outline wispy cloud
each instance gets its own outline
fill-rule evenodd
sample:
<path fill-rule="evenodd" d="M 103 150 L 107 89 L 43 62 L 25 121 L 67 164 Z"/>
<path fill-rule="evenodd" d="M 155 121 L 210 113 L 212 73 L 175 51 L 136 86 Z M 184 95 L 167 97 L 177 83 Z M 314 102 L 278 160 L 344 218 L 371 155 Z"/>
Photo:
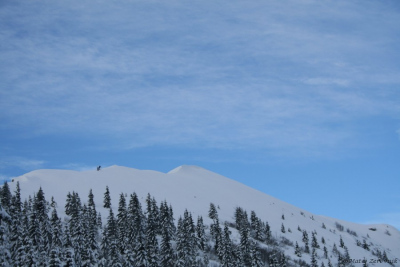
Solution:
<path fill-rule="evenodd" d="M 0 169 L 10 168 L 11 167 L 15 167 L 19 168 L 23 170 L 29 170 L 41 168 L 45 163 L 46 162 L 42 160 L 30 159 L 22 157 L 3 157 L 1 158 L 0 159 Z"/>
<path fill-rule="evenodd" d="M 180 145 L 227 148 L 237 147 L 260 148 L 295 154 L 318 154 L 356 144 L 365 131 L 356 127 L 362 120 L 376 116 L 393 116 L 399 111 L 400 95 L 386 86 L 398 86 L 400 81 L 394 78 L 400 71 L 396 62 L 399 57 L 395 44 L 399 34 L 398 23 L 400 15 L 377 3 L 361 7 L 356 3 L 341 1 L 327 5 L 316 1 L 289 1 L 290 3 L 255 2 L 251 3 L 232 2 L 220 4 L 209 1 L 195 3 L 152 1 L 119 2 L 99 1 L 97 5 L 87 8 L 85 3 L 21 2 L 11 5 L 6 3 L 0 11 L 0 21 L 4 26 L 0 31 L 0 37 L 3 41 L 0 47 L 0 77 L 3 83 L 0 90 L 0 120 L 4 122 L 0 127 L 17 129 L 29 135 L 58 134 L 96 136 L 113 139 L 122 147 L 161 145 Z M 380 19 L 380 13 L 384 8 L 386 20 Z"/>

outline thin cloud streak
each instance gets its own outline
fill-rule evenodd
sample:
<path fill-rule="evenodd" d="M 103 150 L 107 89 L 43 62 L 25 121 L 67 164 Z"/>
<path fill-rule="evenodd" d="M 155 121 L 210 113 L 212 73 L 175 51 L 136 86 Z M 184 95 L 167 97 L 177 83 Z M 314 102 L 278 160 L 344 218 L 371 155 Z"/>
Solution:
<path fill-rule="evenodd" d="M 0 158 L 0 169 L 5 169 L 11 167 L 17 167 L 24 170 L 29 170 L 34 169 L 41 168 L 46 162 L 42 160 L 30 159 L 22 157 L 4 157 Z"/>

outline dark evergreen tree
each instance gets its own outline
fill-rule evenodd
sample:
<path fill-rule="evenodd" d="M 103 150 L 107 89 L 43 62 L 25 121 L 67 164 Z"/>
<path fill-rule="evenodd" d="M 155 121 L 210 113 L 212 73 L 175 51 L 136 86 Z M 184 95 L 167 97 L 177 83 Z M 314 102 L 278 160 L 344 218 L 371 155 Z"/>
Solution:
<path fill-rule="evenodd" d="M 272 237 L 271 230 L 268 222 L 266 222 L 265 227 L 264 234 L 265 232 L 265 238 L 266 242 L 270 242 L 270 241 Z"/>
<path fill-rule="evenodd" d="M 311 258 L 311 267 L 318 267 L 318 264 L 316 252 L 315 248 L 312 249 Z"/>
<path fill-rule="evenodd" d="M 160 265 L 163 267 L 172 267 L 174 263 L 174 251 L 171 243 L 172 239 L 171 232 L 169 231 L 169 227 L 167 226 L 166 227 L 162 226 L 161 242 L 160 259 Z M 165 213 L 164 215 L 162 210 L 161 215 L 163 219 L 162 218 L 162 223 L 163 225 L 168 225 L 168 219 L 164 219 Z"/>
<path fill-rule="evenodd" d="M 312 242 L 311 244 L 312 248 L 319 249 L 317 248 L 321 248 L 320 247 L 317 240 L 316 236 L 314 232 L 312 232 Z"/>
<path fill-rule="evenodd" d="M 286 233 L 285 227 L 284 226 L 282 222 L 281 227 L 281 231 L 282 233 Z"/>
<path fill-rule="evenodd" d="M 123 193 L 121 193 L 120 196 L 118 209 L 117 220 L 118 235 L 117 237 L 119 253 L 124 254 L 127 247 L 128 225 L 128 215 L 126 202 L 125 197 Z"/>
<path fill-rule="evenodd" d="M 295 255 L 299 257 L 303 256 L 301 255 L 301 251 L 299 246 L 296 240 L 295 251 Z"/>
<path fill-rule="evenodd" d="M 109 188 L 110 187 L 106 186 L 106 192 L 104 194 L 104 199 L 103 203 L 104 203 L 103 207 L 106 208 L 111 208 L 111 199 L 110 195 Z"/>
<path fill-rule="evenodd" d="M 244 225 L 243 225 L 240 230 L 240 250 L 241 266 L 251 266 L 251 249 L 249 237 L 249 228 Z"/>
<path fill-rule="evenodd" d="M 332 249 L 332 253 L 337 256 L 339 253 L 338 249 L 337 248 L 336 244 L 335 242 Z"/>
<path fill-rule="evenodd" d="M 58 248 L 52 248 L 50 252 L 50 257 L 48 265 L 50 267 L 57 267 L 61 266 L 60 253 Z"/>
<path fill-rule="evenodd" d="M 235 217 L 235 221 L 236 227 L 239 231 L 240 230 L 242 223 L 244 220 L 244 212 L 242 208 L 238 207 L 236 207 L 234 217 Z"/>
<path fill-rule="evenodd" d="M 343 236 L 340 236 L 340 240 L 339 244 L 341 248 L 344 248 L 345 245 L 343 240 L 342 237 Z"/>
<path fill-rule="evenodd" d="M 325 259 L 328 259 L 328 251 L 326 247 L 327 246 L 324 246 L 323 251 L 324 251 L 324 255 Z"/>
<path fill-rule="evenodd" d="M 304 242 L 305 250 L 304 248 L 305 253 L 310 253 L 310 251 L 308 243 L 309 242 L 308 235 L 307 231 L 303 230 L 303 236 L 302 241 Z"/>
<path fill-rule="evenodd" d="M 5 220 L 1 220 L 0 223 L 0 266 L 11 266 L 12 262 L 11 254 L 10 249 L 9 234 L 10 236 L 8 229 L 8 224 Z M 0 212 L 2 209 L 1 204 L 0 206 Z"/>
<path fill-rule="evenodd" d="M 116 221 L 111 206 L 109 209 L 109 215 L 107 219 L 107 223 L 104 228 L 101 246 L 103 258 L 110 264 L 117 259 L 119 254 L 117 242 L 118 238 L 118 230 Z"/>
<path fill-rule="evenodd" d="M 286 267 L 287 265 L 287 260 L 285 255 L 282 251 L 281 256 L 280 263 L 280 267 Z"/>
<path fill-rule="evenodd" d="M 1 188 L 0 193 L 1 205 L 4 210 L 8 212 L 11 204 L 11 201 L 12 195 L 8 184 L 7 181 L 5 181 L 3 187 Z"/>
<path fill-rule="evenodd" d="M 177 240 L 177 257 L 176 266 L 192 266 L 195 262 L 196 252 L 197 244 L 196 246 L 195 229 L 194 224 L 190 213 L 185 209 L 183 220 L 181 217 L 178 221 Z"/>
<path fill-rule="evenodd" d="M 227 267 L 232 266 L 234 265 L 233 254 L 233 246 L 232 242 L 230 238 L 231 231 L 230 231 L 228 226 L 226 222 L 225 224 L 222 237 L 221 248 L 221 254 L 222 254 L 221 258 L 221 262 L 222 266 Z"/>
<path fill-rule="evenodd" d="M 53 208 L 50 220 L 51 230 L 51 248 L 56 250 L 57 254 L 59 254 L 59 250 L 62 248 L 63 244 L 62 242 L 63 236 L 62 224 L 60 219 L 57 214 L 57 210 L 54 206 Z"/>
<path fill-rule="evenodd" d="M 264 266 L 263 262 L 262 261 L 261 254 L 255 242 L 252 242 L 251 247 L 251 266 L 254 267 L 259 267 Z M 234 266 L 232 265 L 226 265 L 229 266 Z"/>
<path fill-rule="evenodd" d="M 369 251 L 370 249 L 369 250 L 369 245 L 367 243 L 365 239 L 364 238 L 362 246 L 364 249 Z"/>
<path fill-rule="evenodd" d="M 94 196 L 91 189 L 90 189 L 88 197 L 87 216 L 87 229 L 86 236 L 87 248 L 89 255 L 89 261 L 92 266 L 95 265 L 98 260 L 99 256 L 99 249 L 98 245 L 99 233 L 99 228 L 102 226 L 99 227 L 97 213 L 95 204 L 94 200 Z"/>
<path fill-rule="evenodd" d="M 210 203 L 210 206 L 208 215 L 210 219 L 215 220 L 217 219 L 218 215 L 217 216 L 217 211 L 215 205 L 212 203 Z"/>
<path fill-rule="evenodd" d="M 200 216 L 199 215 L 197 222 L 196 231 L 197 237 L 197 241 L 199 249 L 203 251 L 205 250 L 206 236 L 205 231 L 205 227 L 203 222 L 203 218 Z"/>

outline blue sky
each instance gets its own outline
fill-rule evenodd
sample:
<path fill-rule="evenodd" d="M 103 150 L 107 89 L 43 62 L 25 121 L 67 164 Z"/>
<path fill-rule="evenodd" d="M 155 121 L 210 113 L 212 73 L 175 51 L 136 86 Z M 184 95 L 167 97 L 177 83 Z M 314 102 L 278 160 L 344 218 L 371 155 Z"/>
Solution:
<path fill-rule="evenodd" d="M 386 222 L 400 228 L 400 54 L 400 3 L 394 0 L 372 1 L 189 1 L 49 1 L 5 1 L 0 2 L 0 178 L 4 180 L 40 168 L 58 168 L 80 170 L 116 164 L 141 169 L 152 169 L 166 172 L 182 164 L 198 165 L 258 189 L 268 194 L 315 213 L 361 223 Z"/>

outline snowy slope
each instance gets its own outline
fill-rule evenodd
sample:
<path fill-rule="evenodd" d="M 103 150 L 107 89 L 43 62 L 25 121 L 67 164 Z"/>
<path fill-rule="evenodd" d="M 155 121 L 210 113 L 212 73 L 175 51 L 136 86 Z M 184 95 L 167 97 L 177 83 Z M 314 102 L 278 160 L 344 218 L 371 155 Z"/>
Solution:
<path fill-rule="evenodd" d="M 316 231 L 319 243 L 323 236 L 330 253 L 334 243 L 339 247 L 340 236 L 348 248 L 352 259 L 356 260 L 365 258 L 369 261 L 376 258 L 370 252 L 356 245 L 356 241 L 366 239 L 368 243 L 372 243 L 371 249 L 376 248 L 386 251 L 389 260 L 397 260 L 394 266 L 400 266 L 400 231 L 388 225 L 362 225 L 313 214 L 220 175 L 196 166 L 181 166 L 167 173 L 147 170 L 140 170 L 118 166 L 112 166 L 98 171 L 85 171 L 81 172 L 66 170 L 37 170 L 14 179 L 10 185 L 11 191 L 15 190 L 16 181 L 20 182 L 22 197 L 24 199 L 38 191 L 39 187 L 43 189 L 48 200 L 53 196 L 58 204 L 60 214 L 63 213 L 67 193 L 74 191 L 79 194 L 83 202 L 86 202 L 89 189 L 93 190 L 97 209 L 106 217 L 108 213 L 102 208 L 105 189 L 107 185 L 110 190 L 113 208 L 116 212 L 118 205 L 119 194 L 123 193 L 129 195 L 135 191 L 143 204 L 148 192 L 159 202 L 165 200 L 173 206 L 175 218 L 181 216 L 186 208 L 192 213 L 194 218 L 201 214 L 207 223 L 212 222 L 207 217 L 210 201 L 219 207 L 218 212 L 221 223 L 225 221 L 233 222 L 234 209 L 239 206 L 246 210 L 249 215 L 251 210 L 255 211 L 258 217 L 270 224 L 273 236 L 279 239 L 283 236 L 295 243 L 302 244 L 302 233 L 298 231 L 298 227 L 309 232 Z M 294 247 L 286 246 L 286 253 L 294 257 Z M 391 266 L 385 263 L 372 263 L 368 266 Z M 336 226 L 337 222 L 344 227 L 344 231 L 339 231 Z M 317 253 L 323 262 L 323 252 L 320 248 Z M 301 258 L 307 262 L 311 261 L 308 254 Z M 286 228 L 286 233 L 281 232 L 281 224 Z M 232 239 L 238 239 L 233 230 Z M 348 233 L 347 229 L 353 231 L 353 235 Z M 376 228 L 376 231 L 372 231 L 368 228 Z M 363 266 L 359 262 L 354 266 Z M 336 258 L 331 261 L 337 263 Z M 322 228 L 323 223 L 327 229 Z M 287 231 L 290 227 L 291 232 Z"/>

